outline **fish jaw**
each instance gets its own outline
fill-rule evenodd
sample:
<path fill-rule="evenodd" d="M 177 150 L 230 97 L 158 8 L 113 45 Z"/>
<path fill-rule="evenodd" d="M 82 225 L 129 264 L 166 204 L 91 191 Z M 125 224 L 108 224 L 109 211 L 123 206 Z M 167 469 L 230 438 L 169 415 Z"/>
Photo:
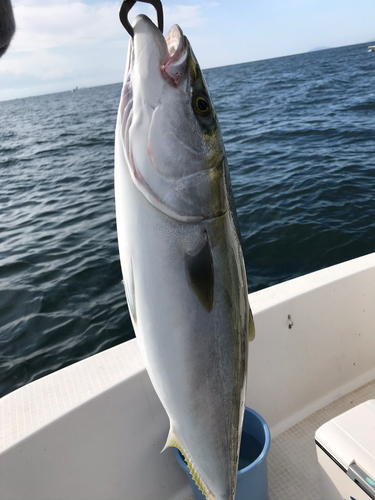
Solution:
<path fill-rule="evenodd" d="M 134 36 L 133 40 L 134 46 L 134 53 L 133 57 L 135 62 L 133 69 L 133 86 L 136 90 L 134 98 L 142 100 L 142 104 L 134 105 L 137 110 L 141 110 L 145 107 L 156 108 L 160 100 L 163 93 L 164 83 L 160 69 L 162 65 L 166 63 L 168 58 L 168 51 L 165 39 L 157 27 L 151 22 L 147 16 L 141 15 L 136 18 L 134 26 Z"/>
<path fill-rule="evenodd" d="M 171 87 L 178 89 L 184 93 L 187 93 L 187 81 L 186 77 L 188 48 L 181 29 L 176 25 L 171 28 L 165 38 L 160 31 L 146 15 L 138 15 L 133 26 L 135 36 L 130 42 L 128 54 L 129 63 L 127 72 L 131 74 L 132 85 L 134 89 L 134 100 L 133 109 L 135 114 L 144 112 L 144 108 L 154 110 L 161 104 Z"/>
<path fill-rule="evenodd" d="M 135 76 L 134 84 L 137 88 L 139 93 L 142 97 L 144 102 L 151 106 L 156 106 L 160 100 L 164 87 L 164 82 L 168 82 L 171 86 L 182 89 L 184 87 L 183 82 L 183 77 L 186 74 L 187 66 L 188 45 L 180 27 L 176 24 L 170 29 L 165 38 L 160 31 L 150 20 L 146 15 L 138 15 L 135 21 L 134 28 L 134 58 L 137 62 L 137 73 Z M 150 86 L 150 80 L 153 84 L 153 87 Z"/>

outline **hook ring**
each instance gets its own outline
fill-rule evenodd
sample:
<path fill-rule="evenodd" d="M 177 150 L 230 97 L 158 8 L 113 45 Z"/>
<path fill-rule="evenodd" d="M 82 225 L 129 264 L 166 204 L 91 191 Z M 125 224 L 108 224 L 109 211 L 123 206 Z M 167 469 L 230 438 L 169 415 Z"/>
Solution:
<path fill-rule="evenodd" d="M 135 36 L 134 35 L 134 31 L 128 19 L 128 15 L 130 10 L 136 4 L 137 0 L 124 0 L 120 9 L 119 16 L 121 22 L 131 37 Z M 153 5 L 157 13 L 158 25 L 159 30 L 163 33 L 163 26 L 164 22 L 163 15 L 163 10 L 161 0 L 138 0 L 140 1 Z"/>

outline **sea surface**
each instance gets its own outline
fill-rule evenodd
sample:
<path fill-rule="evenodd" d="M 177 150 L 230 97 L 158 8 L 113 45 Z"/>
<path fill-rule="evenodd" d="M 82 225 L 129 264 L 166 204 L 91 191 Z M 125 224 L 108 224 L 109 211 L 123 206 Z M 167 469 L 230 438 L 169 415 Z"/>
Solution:
<path fill-rule="evenodd" d="M 114 154 L 114 134 L 121 84 L 112 85 L 0 103 L 0 396 L 44 375 L 134 337 L 123 288 L 117 244 L 113 182 Z M 368 43 L 208 70 L 205 74 L 220 122 L 228 157 L 242 237 L 250 292 L 350 259 L 375 251 L 375 54 L 366 52 Z"/>

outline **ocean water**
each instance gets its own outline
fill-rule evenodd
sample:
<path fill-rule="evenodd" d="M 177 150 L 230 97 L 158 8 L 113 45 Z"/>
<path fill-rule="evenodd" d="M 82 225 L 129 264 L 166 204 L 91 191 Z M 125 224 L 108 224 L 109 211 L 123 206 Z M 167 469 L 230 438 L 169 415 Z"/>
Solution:
<path fill-rule="evenodd" d="M 123 287 L 117 245 L 113 184 L 114 132 L 121 84 L 107 86 L 0 103 L 0 396 L 44 375 L 133 337 Z M 351 46 L 208 70 L 205 74 L 220 122 L 228 157 L 242 237 L 250 292 L 353 258 L 375 251 L 375 91 L 372 84 L 375 67 L 375 54 L 367 52 L 367 44 Z"/>

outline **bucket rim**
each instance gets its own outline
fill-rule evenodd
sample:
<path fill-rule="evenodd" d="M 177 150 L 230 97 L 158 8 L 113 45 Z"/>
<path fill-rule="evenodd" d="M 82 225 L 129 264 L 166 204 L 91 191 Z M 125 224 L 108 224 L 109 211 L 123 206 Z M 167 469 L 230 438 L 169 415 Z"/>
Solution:
<path fill-rule="evenodd" d="M 265 436 L 265 441 L 262 450 L 257 459 L 252 462 L 247 466 L 239 470 L 237 476 L 239 476 L 245 473 L 251 469 L 254 468 L 266 458 L 270 447 L 270 433 L 269 428 L 266 422 L 261 415 L 251 408 L 245 407 L 245 413 L 251 414 L 257 418 L 262 425 Z"/>

